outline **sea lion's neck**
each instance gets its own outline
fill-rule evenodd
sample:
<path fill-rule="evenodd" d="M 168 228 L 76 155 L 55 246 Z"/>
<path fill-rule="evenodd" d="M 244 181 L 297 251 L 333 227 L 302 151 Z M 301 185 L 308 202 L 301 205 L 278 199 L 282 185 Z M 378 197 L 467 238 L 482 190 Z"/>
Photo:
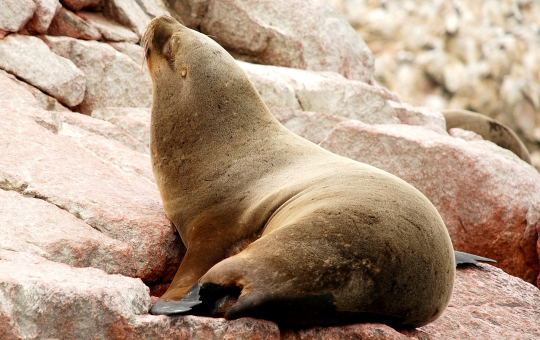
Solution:
<path fill-rule="evenodd" d="M 223 80 L 211 80 L 212 86 L 203 86 L 202 82 L 187 81 L 178 93 L 174 84 L 158 84 L 162 87 L 154 88 L 154 96 L 151 126 L 151 154 L 154 167 L 177 169 L 176 174 L 191 178 L 203 176 L 215 179 L 215 173 L 229 168 L 230 164 L 241 160 L 253 152 L 257 152 L 265 142 L 264 138 L 270 139 L 282 129 L 260 98 L 256 90 L 244 74 L 236 74 Z"/>

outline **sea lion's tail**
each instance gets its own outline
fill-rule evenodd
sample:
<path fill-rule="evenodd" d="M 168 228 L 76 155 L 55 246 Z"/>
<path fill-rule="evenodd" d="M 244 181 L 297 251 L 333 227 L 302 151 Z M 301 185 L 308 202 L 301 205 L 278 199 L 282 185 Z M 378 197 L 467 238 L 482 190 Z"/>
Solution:
<path fill-rule="evenodd" d="M 454 251 L 455 255 L 455 259 L 456 267 L 467 265 L 478 265 L 478 261 L 496 263 L 497 261 L 487 258 L 467 253 L 458 251 Z"/>

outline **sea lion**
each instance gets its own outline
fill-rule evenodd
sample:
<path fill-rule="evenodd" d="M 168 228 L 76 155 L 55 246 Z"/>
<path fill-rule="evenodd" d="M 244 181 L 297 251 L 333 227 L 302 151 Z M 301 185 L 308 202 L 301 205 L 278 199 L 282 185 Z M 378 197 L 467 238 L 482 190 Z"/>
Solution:
<path fill-rule="evenodd" d="M 510 150 L 527 163 L 532 164 L 529 152 L 523 143 L 513 130 L 500 122 L 487 116 L 472 111 L 453 109 L 441 110 L 445 118 L 447 131 L 453 128 L 459 128 L 475 132 L 485 139 L 494 143 L 503 148 Z"/>
<path fill-rule="evenodd" d="M 223 48 L 207 36 L 187 28 L 170 17 L 157 17 L 151 21 L 142 39 L 148 68 L 153 82 L 150 152 L 153 170 L 166 214 L 178 230 L 187 251 L 169 289 L 151 308 L 152 314 L 176 314 L 186 312 L 205 314 L 222 313 L 228 320 L 247 316 L 268 319 L 288 327 L 302 327 L 368 321 L 377 321 L 404 328 L 421 326 L 435 320 L 447 306 L 452 293 L 455 271 L 453 247 L 447 230 L 438 212 L 428 199 L 415 188 L 397 177 L 374 167 L 333 154 L 287 130 L 272 115 L 243 71 Z"/>

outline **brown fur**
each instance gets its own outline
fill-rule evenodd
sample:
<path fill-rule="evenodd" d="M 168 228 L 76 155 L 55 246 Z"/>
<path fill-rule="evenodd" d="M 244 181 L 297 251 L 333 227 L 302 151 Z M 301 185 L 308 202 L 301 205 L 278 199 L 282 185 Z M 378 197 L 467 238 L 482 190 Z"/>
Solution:
<path fill-rule="evenodd" d="M 517 135 L 507 126 L 489 117 L 472 111 L 448 109 L 441 111 L 445 117 L 447 129 L 458 128 L 475 132 L 485 139 L 494 143 L 503 148 L 510 150 L 527 163 L 532 164 L 529 152 Z"/>
<path fill-rule="evenodd" d="M 452 244 L 442 219 L 427 198 L 406 182 L 377 168 L 335 155 L 288 131 L 271 114 L 243 71 L 226 51 L 208 37 L 184 27 L 171 18 L 159 17 L 152 21 L 143 39 L 149 68 L 153 82 L 153 102 L 151 128 L 151 155 L 153 170 L 167 216 L 174 222 L 187 249 L 186 254 L 169 290 L 161 297 L 161 303 L 180 300 L 199 278 L 202 285 L 214 284 L 221 287 L 237 287 L 241 292 L 235 304 L 226 304 L 225 317 L 231 319 L 246 316 L 266 318 L 291 326 L 302 326 L 371 320 L 385 322 L 402 327 L 419 326 L 435 320 L 447 306 L 453 287 L 455 268 Z"/>

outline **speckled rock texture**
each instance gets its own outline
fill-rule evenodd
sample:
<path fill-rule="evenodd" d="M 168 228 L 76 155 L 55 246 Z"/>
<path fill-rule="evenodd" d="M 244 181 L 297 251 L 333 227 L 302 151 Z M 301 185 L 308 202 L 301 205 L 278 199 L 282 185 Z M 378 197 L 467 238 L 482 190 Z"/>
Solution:
<path fill-rule="evenodd" d="M 471 1 L 444 4 L 446 19 L 431 19 L 421 24 L 441 29 L 444 44 L 423 51 L 427 56 L 411 56 L 408 50 L 427 41 L 419 22 L 406 38 L 396 33 L 404 21 L 388 19 L 405 14 L 426 15 L 407 0 L 397 11 L 394 1 L 380 2 L 346 1 L 349 21 L 353 16 L 352 9 L 378 5 L 353 24 L 378 57 L 375 64 L 370 50 L 338 13 L 323 1 L 309 1 L 173 0 L 0 0 L 0 247 L 0 339 L 359 339 L 540 339 L 539 247 L 540 217 L 540 174 L 518 157 L 469 131 L 454 128 L 447 133 L 439 105 L 441 98 L 454 107 L 469 95 L 490 109 L 504 107 L 495 117 L 535 138 L 537 96 L 534 39 L 524 48 L 521 42 L 535 27 L 528 26 L 521 37 L 511 24 L 510 36 L 496 31 L 521 13 L 524 24 L 530 21 L 539 6 L 533 1 L 519 1 L 509 13 L 504 2 L 485 1 L 478 6 L 491 22 L 478 21 L 485 38 L 461 27 L 474 23 L 469 16 Z M 215 38 L 233 53 L 274 115 L 288 129 L 333 152 L 377 166 L 413 184 L 434 203 L 446 223 L 455 248 L 497 259 L 496 267 L 487 265 L 458 269 L 453 296 L 441 318 L 416 330 L 396 330 L 386 325 L 373 323 L 295 330 L 280 329 L 273 322 L 251 319 L 227 320 L 192 316 L 149 316 L 148 309 L 169 284 L 185 251 L 177 233 L 165 216 L 151 170 L 148 149 L 152 83 L 144 63 L 139 39 L 151 17 L 169 13 Z M 413 66 L 418 64 L 445 92 L 427 90 L 427 108 L 400 92 L 401 84 L 426 85 Z M 63 23 L 92 31 L 94 35 L 73 37 L 69 30 L 49 31 L 56 14 L 69 12 L 73 21 Z M 394 67 L 381 45 L 393 39 L 404 40 L 403 52 L 387 46 L 398 58 L 399 80 L 385 82 Z M 489 72 L 474 81 L 475 91 L 467 84 L 473 66 L 490 65 Z M 401 98 L 376 83 L 374 79 L 400 93 Z M 531 73 L 523 75 L 522 67 L 531 67 Z M 518 46 L 496 50 L 496 46 Z M 519 58 L 512 51 L 524 51 Z"/>
<path fill-rule="evenodd" d="M 172 14 L 189 27 L 196 28 L 202 32 L 213 37 L 236 57 L 251 62 L 319 71 L 334 71 L 348 78 L 368 82 L 372 79 L 374 62 L 370 51 L 363 41 L 349 26 L 344 24 L 343 19 L 326 0 L 304 1 L 300 0 L 256 1 L 235 0 L 202 2 L 198 0 L 165 0 L 169 5 Z"/>

